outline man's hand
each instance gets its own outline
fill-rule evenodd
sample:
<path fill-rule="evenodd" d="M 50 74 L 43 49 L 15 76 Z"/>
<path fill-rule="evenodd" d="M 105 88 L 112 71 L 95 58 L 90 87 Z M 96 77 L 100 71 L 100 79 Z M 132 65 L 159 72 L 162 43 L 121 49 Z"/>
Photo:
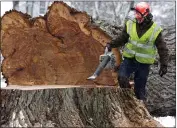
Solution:
<path fill-rule="evenodd" d="M 161 65 L 160 67 L 159 74 L 161 77 L 167 73 L 167 66 L 165 65 Z"/>

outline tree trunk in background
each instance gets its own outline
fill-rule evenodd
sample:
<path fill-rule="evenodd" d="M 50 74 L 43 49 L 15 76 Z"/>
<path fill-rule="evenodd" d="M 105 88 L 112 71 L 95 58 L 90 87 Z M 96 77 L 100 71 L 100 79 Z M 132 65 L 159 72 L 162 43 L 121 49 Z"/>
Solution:
<path fill-rule="evenodd" d="M 77 9 L 82 11 L 86 11 L 88 14 L 92 15 L 94 11 L 98 12 L 98 14 L 93 18 L 98 17 L 99 20 L 103 20 L 109 23 L 109 24 L 124 25 L 124 21 L 129 11 L 130 7 L 134 7 L 131 5 L 134 5 L 139 2 L 137 1 L 114 1 L 114 5 L 116 10 L 114 10 L 114 8 L 112 4 L 109 4 L 113 1 L 101 1 L 99 2 L 99 6 L 95 7 L 95 1 L 89 1 L 85 4 L 81 1 L 75 1 L 71 3 L 71 6 Z M 150 7 L 152 8 L 152 12 L 154 15 L 153 19 L 162 25 L 173 25 L 176 23 L 175 20 L 176 13 L 175 12 L 175 1 L 156 1 L 150 2 L 149 0 Z M 116 15 L 120 18 L 120 21 L 118 21 L 114 22 L 114 19 L 115 15 L 114 11 L 116 11 Z M 165 5 L 164 9 L 160 7 L 164 6 Z M 84 10 L 82 10 L 82 7 L 84 6 Z M 158 11 L 158 15 L 157 13 Z"/>
<path fill-rule="evenodd" d="M 136 2 L 132 1 L 131 0 L 130 6 L 130 10 L 133 6 L 134 8 L 134 3 Z"/>
<path fill-rule="evenodd" d="M 151 68 L 149 76 L 147 85 L 148 99 L 147 103 L 148 109 L 154 116 L 168 116 L 166 115 L 172 116 L 176 116 L 176 33 L 175 26 L 169 26 L 164 28 L 163 35 L 165 36 L 165 40 L 167 44 L 167 46 L 169 50 L 169 57 L 168 70 L 167 74 L 162 77 L 160 77 L 158 73 L 160 64 L 158 60 L 158 63 L 151 66 Z"/>

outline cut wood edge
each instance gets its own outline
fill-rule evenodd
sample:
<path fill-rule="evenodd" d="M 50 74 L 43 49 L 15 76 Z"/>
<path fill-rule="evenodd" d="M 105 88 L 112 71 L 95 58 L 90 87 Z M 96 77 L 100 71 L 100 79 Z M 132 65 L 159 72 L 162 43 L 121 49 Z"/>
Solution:
<path fill-rule="evenodd" d="M 9 89 L 24 90 L 38 90 L 49 89 L 53 89 L 68 88 L 116 88 L 117 86 L 102 85 L 35 85 L 29 86 L 15 85 L 9 85 L 5 87 L 1 87 L 1 89 L 9 90 Z"/>
<path fill-rule="evenodd" d="M 68 88 L 119 88 L 119 87 L 115 85 L 116 86 L 112 85 L 31 85 L 33 86 L 26 85 L 28 86 L 24 85 L 26 86 L 22 85 L 9 85 L 5 87 L 1 87 L 0 89 L 4 89 L 7 90 L 11 89 L 22 90 L 38 90 L 49 89 L 53 89 Z M 134 82 L 132 81 L 129 82 L 132 88 L 134 86 Z"/>

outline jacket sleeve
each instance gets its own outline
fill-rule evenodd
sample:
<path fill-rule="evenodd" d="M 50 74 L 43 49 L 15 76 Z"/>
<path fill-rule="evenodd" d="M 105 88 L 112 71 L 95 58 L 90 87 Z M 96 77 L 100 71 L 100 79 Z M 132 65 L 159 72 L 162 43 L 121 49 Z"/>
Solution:
<path fill-rule="evenodd" d="M 126 24 L 123 29 L 123 31 L 121 31 L 121 33 L 114 39 L 110 42 L 110 44 L 112 48 L 116 48 L 122 46 L 126 45 L 124 44 L 128 42 L 129 36 L 127 32 L 126 31 Z"/>
<path fill-rule="evenodd" d="M 160 64 L 163 65 L 167 66 L 168 64 L 169 55 L 168 54 L 168 49 L 166 45 L 166 43 L 162 34 L 162 31 L 158 36 L 155 42 L 155 44 L 157 48 L 160 59 Z"/>

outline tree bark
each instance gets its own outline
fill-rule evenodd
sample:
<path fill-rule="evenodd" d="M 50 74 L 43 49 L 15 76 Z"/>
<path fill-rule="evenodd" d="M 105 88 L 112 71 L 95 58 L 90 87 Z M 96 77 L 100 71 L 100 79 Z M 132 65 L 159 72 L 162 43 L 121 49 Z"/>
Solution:
<path fill-rule="evenodd" d="M 154 121 L 142 103 L 137 100 L 132 96 L 132 92 L 129 90 L 125 90 L 113 88 L 109 87 L 110 88 L 84 88 L 56 89 L 40 90 L 32 91 L 10 90 L 1 90 L 1 127 L 49 127 L 135 127 L 139 126 L 146 127 L 159 127 L 161 126 L 158 122 Z"/>
<path fill-rule="evenodd" d="M 162 77 L 160 77 L 158 73 L 160 64 L 159 61 L 154 65 L 151 66 L 151 70 L 150 72 L 148 81 L 147 86 L 148 98 L 147 105 L 148 110 L 155 116 L 165 116 L 169 115 L 170 116 L 176 116 L 176 33 L 175 26 L 167 26 L 169 27 L 164 27 L 163 34 L 165 38 L 165 41 L 167 45 L 169 52 L 169 57 L 168 70 L 167 74 Z"/>

